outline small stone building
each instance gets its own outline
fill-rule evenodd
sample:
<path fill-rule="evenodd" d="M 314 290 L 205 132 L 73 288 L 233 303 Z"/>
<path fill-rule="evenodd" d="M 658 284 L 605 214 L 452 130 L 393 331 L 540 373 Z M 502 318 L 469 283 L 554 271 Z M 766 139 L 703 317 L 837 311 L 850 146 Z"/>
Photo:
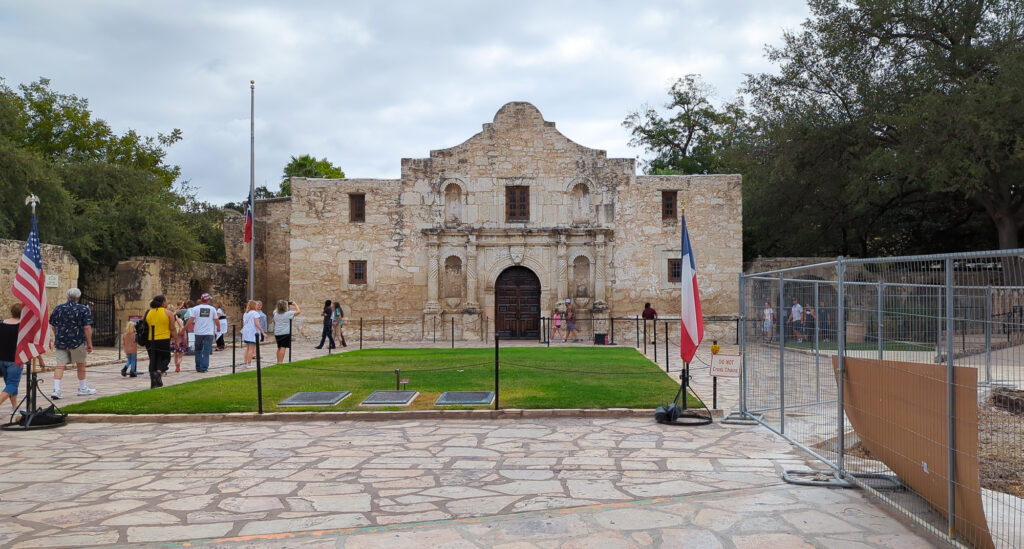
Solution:
<path fill-rule="evenodd" d="M 607 331 L 608 317 L 636 317 L 647 300 L 664 316 L 679 315 L 680 205 L 685 204 L 687 224 L 695 251 L 704 315 L 735 315 L 737 308 L 737 278 L 742 268 L 741 176 L 735 175 L 637 176 L 635 159 L 607 158 L 605 151 L 588 148 L 566 138 L 530 103 L 515 102 L 504 105 L 482 131 L 455 147 L 431 151 L 428 158 L 402 159 L 400 179 L 291 179 L 292 197 L 259 201 L 255 204 L 256 295 L 269 303 L 287 297 L 307 309 L 306 328 L 314 332 L 324 299 L 340 300 L 351 327 L 354 319 L 386 325 L 388 339 L 416 340 L 435 338 L 484 339 L 496 332 L 504 338 L 538 338 L 542 318 L 572 299 L 587 333 Z M 248 247 L 242 241 L 243 217 L 225 218 L 228 263 L 248 264 Z M 721 338 L 733 333 L 734 323 L 708 324 L 709 333 L 722 328 Z"/>

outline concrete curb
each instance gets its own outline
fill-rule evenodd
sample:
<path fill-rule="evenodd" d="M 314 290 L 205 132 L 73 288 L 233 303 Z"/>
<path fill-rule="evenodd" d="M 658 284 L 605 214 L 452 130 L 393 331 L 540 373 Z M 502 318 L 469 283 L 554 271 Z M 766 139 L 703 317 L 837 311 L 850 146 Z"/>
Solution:
<path fill-rule="evenodd" d="M 489 420 L 498 419 L 575 418 L 621 418 L 636 417 L 653 418 L 654 409 L 611 408 L 607 409 L 512 409 L 490 410 L 437 410 L 318 412 L 273 412 L 261 414 L 254 413 L 192 414 L 142 414 L 134 415 L 112 414 L 69 414 L 69 422 L 74 423 L 204 423 L 208 422 L 295 421 L 307 422 L 312 421 L 391 421 L 441 419 L 463 420 L 468 419 Z M 724 418 L 724 410 L 711 410 L 713 418 Z"/>

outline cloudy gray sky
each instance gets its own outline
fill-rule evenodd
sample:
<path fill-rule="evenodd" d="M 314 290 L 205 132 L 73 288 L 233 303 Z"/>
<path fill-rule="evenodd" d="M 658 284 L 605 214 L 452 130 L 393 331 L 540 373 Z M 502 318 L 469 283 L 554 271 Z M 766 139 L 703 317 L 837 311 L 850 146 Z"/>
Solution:
<path fill-rule="evenodd" d="M 94 113 L 120 132 L 132 128 L 147 136 L 180 127 L 185 139 L 170 148 L 168 157 L 206 200 L 216 203 L 241 200 L 249 190 L 249 80 L 256 80 L 256 183 L 276 189 L 289 155 L 311 154 L 328 158 L 352 177 L 398 178 L 401 157 L 426 157 L 430 150 L 453 146 L 472 136 L 507 101 L 530 101 L 570 139 L 618 157 L 643 156 L 643 151 L 628 147 L 629 134 L 620 124 L 627 114 L 645 104 L 662 105 L 671 81 L 687 73 L 701 73 L 724 100 L 733 97 L 745 74 L 773 70 L 762 55 L 765 43 L 778 44 L 783 30 L 796 28 L 808 14 L 804 0 L 689 0 L 633 2 L 571 1 L 248 2 L 44 1 L 0 0 L 0 75 L 9 87 L 47 76 L 56 90 L 88 98 Z"/>

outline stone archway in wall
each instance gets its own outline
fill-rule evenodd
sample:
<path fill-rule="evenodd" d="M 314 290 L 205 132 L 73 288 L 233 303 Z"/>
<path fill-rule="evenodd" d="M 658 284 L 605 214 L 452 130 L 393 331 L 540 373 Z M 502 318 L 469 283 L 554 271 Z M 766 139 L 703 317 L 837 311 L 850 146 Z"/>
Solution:
<path fill-rule="evenodd" d="M 539 338 L 541 283 L 536 274 L 528 268 L 520 266 L 512 266 L 499 273 L 494 286 L 495 298 L 495 330 L 501 339 L 535 339 Z"/>

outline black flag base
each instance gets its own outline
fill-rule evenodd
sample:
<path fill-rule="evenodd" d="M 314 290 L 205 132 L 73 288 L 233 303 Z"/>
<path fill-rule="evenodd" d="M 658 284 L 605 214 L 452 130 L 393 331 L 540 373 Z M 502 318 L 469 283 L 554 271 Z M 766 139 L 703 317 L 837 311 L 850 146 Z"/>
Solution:
<path fill-rule="evenodd" d="M 67 415 L 58 407 L 40 390 L 36 372 L 32 371 L 28 375 L 28 383 L 29 389 L 25 397 L 11 415 L 11 421 L 0 426 L 4 430 L 26 430 L 54 428 L 66 425 Z M 41 395 L 50 405 L 44 408 L 37 406 L 36 393 Z M 20 410 L 23 405 L 26 410 Z M 20 414 L 17 420 L 13 419 Z"/>
<path fill-rule="evenodd" d="M 700 404 L 701 408 L 688 408 L 687 404 L 688 374 L 688 367 L 681 372 L 681 383 L 680 388 L 672 402 L 665 406 L 658 407 L 655 412 L 655 420 L 659 423 L 678 426 L 700 426 L 710 424 L 714 421 L 710 411 L 699 396 L 693 394 Z M 680 397 L 683 401 L 680 407 Z"/>

